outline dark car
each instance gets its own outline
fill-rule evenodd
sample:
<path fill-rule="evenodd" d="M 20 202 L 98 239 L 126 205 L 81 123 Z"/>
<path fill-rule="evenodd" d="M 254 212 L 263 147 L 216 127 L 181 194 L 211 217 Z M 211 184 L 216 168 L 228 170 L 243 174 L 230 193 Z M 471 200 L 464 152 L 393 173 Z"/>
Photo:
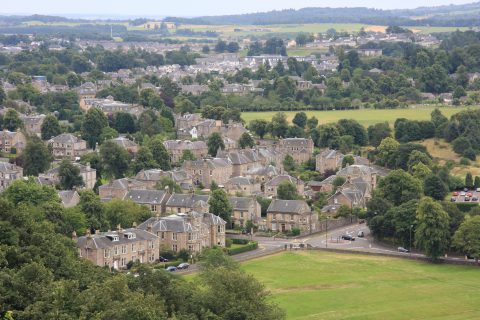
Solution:
<path fill-rule="evenodd" d="M 451 202 L 456 202 L 457 198 L 455 197 L 451 197 Z"/>
<path fill-rule="evenodd" d="M 177 268 L 178 269 L 188 269 L 190 265 L 187 263 L 182 263 L 178 265 Z"/>
<path fill-rule="evenodd" d="M 342 238 L 344 240 L 355 241 L 355 238 L 349 235 L 342 235 L 341 239 Z"/>
<path fill-rule="evenodd" d="M 177 271 L 177 267 L 173 266 L 170 266 L 166 268 L 166 271 L 171 272 Z"/>
<path fill-rule="evenodd" d="M 471 200 L 470 197 L 466 196 L 465 196 L 464 200 L 465 202 L 469 202 Z"/>
<path fill-rule="evenodd" d="M 409 252 L 409 250 L 403 247 L 398 247 L 398 252 L 407 253 Z"/>
<path fill-rule="evenodd" d="M 471 199 L 471 201 L 478 201 L 478 197 L 477 196 L 473 196 Z"/>
<path fill-rule="evenodd" d="M 160 263 L 161 262 L 168 262 L 169 260 L 168 259 L 161 256 L 159 258 Z"/>

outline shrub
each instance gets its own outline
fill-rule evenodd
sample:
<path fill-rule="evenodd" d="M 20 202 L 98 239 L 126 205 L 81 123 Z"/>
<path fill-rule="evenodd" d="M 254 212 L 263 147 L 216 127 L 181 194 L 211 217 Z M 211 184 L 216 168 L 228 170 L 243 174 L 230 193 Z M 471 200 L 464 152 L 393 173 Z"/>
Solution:
<path fill-rule="evenodd" d="M 471 164 L 470 160 L 466 158 L 462 158 L 459 163 L 461 164 L 459 165 L 465 165 L 467 166 Z"/>
<path fill-rule="evenodd" d="M 234 255 L 250 251 L 255 250 L 258 248 L 258 242 L 254 241 L 252 241 L 250 242 L 244 246 L 235 248 L 226 249 L 226 251 L 228 254 L 229 255 Z"/>
<path fill-rule="evenodd" d="M 472 148 L 468 148 L 468 149 L 464 151 L 463 156 L 473 161 L 477 160 L 476 159 L 476 153 L 474 149 Z"/>
<path fill-rule="evenodd" d="M 249 243 L 250 241 L 247 239 L 229 239 L 231 240 L 233 244 L 238 244 L 245 245 Z"/>
<path fill-rule="evenodd" d="M 290 236 L 299 236 L 300 234 L 300 229 L 298 228 L 292 228 L 291 231 L 289 231 L 287 235 Z"/>
<path fill-rule="evenodd" d="M 228 248 L 230 248 L 233 242 L 232 239 L 228 238 L 226 238 L 225 242 L 225 246 Z"/>
<path fill-rule="evenodd" d="M 183 261 L 188 261 L 190 255 L 188 251 L 185 249 L 180 250 L 177 254 L 176 257 L 176 258 Z"/>

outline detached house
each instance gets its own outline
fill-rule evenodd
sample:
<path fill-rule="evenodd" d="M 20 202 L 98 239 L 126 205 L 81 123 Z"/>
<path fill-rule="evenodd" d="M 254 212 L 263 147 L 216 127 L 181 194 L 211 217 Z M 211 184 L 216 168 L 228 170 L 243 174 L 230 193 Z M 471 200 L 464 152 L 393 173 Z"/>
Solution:
<path fill-rule="evenodd" d="M 166 210 L 166 203 L 170 195 L 167 191 L 153 190 L 140 190 L 134 189 L 129 191 L 128 191 L 123 200 L 129 200 L 134 202 L 140 205 L 146 205 L 150 210 L 150 211 L 156 215 L 162 215 Z"/>
<path fill-rule="evenodd" d="M 170 197 L 166 203 L 166 212 L 180 213 L 184 213 L 192 211 L 204 212 L 208 212 L 209 204 L 208 204 L 210 197 L 209 195 L 184 194 L 174 193 Z"/>
<path fill-rule="evenodd" d="M 323 174 L 327 171 L 335 171 L 342 166 L 342 163 L 344 156 L 341 152 L 334 150 L 328 149 L 323 151 L 316 156 L 316 171 L 317 171 Z"/>
<path fill-rule="evenodd" d="M 86 141 L 71 134 L 62 134 L 49 140 L 48 139 L 48 144 L 52 147 L 54 159 L 68 159 L 73 160 L 91 151 L 87 147 Z"/>
<path fill-rule="evenodd" d="M 24 134 L 18 130 L 13 132 L 6 130 L 0 131 L 0 151 L 7 153 L 14 153 L 19 154 L 25 149 L 26 143 L 26 138 Z"/>
<path fill-rule="evenodd" d="M 136 189 L 137 190 L 146 190 L 148 185 L 147 184 L 137 180 L 128 178 L 123 178 L 121 179 L 114 180 L 107 184 L 99 187 L 99 195 L 102 201 L 108 201 L 114 199 L 124 199 L 128 191 Z"/>
<path fill-rule="evenodd" d="M 111 140 L 113 142 L 124 149 L 130 153 L 135 154 L 138 152 L 138 146 L 135 142 L 124 137 L 118 137 Z"/>
<path fill-rule="evenodd" d="M 289 154 L 294 160 L 297 164 L 301 164 L 307 161 L 312 157 L 314 149 L 314 144 L 312 139 L 298 138 L 288 138 L 280 140 L 278 147 L 281 152 L 286 155 Z"/>
<path fill-rule="evenodd" d="M 301 180 L 286 174 L 285 175 L 281 175 L 275 176 L 269 181 L 265 184 L 264 191 L 265 196 L 270 197 L 276 197 L 277 195 L 278 188 L 282 183 L 287 182 L 288 182 L 296 186 L 299 195 L 303 195 L 304 191 L 304 182 Z"/>
<path fill-rule="evenodd" d="M 207 144 L 203 141 L 199 141 L 179 140 L 168 140 L 163 143 L 166 149 L 170 155 L 172 163 L 178 163 L 182 158 L 184 151 L 190 150 L 196 159 L 201 159 L 207 156 L 208 150 Z"/>
<path fill-rule="evenodd" d="M 313 212 L 306 202 L 302 200 L 282 200 L 274 199 L 271 203 L 267 210 L 267 229 L 274 231 L 287 232 L 293 229 L 300 229 L 301 234 L 307 234 L 315 231 L 318 225 L 318 218 L 317 214 Z"/>
<path fill-rule="evenodd" d="M 39 135 L 41 134 L 41 127 L 46 116 L 42 114 L 40 115 L 35 115 L 31 116 L 23 115 L 22 114 L 21 119 L 24 125 L 25 130 L 30 134 Z"/>
<path fill-rule="evenodd" d="M 4 162 L 0 162 L 0 192 L 4 190 L 14 181 L 22 178 L 23 176 L 23 168 L 16 166 L 16 165 Z"/>
<path fill-rule="evenodd" d="M 128 262 L 152 263 L 159 260 L 159 244 L 158 237 L 154 234 L 145 230 L 133 228 L 123 230 L 119 228 L 120 230 L 104 232 L 98 232 L 92 235 L 88 229 L 86 235 L 77 238 L 76 234 L 73 235 L 73 239 L 76 243 L 80 257 L 89 260 L 97 266 L 104 266 L 115 269 L 126 269 Z"/>
<path fill-rule="evenodd" d="M 246 226 L 247 221 L 252 221 L 256 226 L 261 218 L 261 207 L 255 198 L 247 197 L 229 197 L 229 201 L 233 208 L 232 220 L 233 224 L 238 226 L 242 228 Z"/>
<path fill-rule="evenodd" d="M 184 161 L 183 168 L 192 179 L 195 185 L 201 185 L 209 189 L 213 180 L 219 185 L 224 185 L 232 175 L 232 163 L 228 159 L 216 158 L 206 158 L 201 160 L 189 161 Z"/>

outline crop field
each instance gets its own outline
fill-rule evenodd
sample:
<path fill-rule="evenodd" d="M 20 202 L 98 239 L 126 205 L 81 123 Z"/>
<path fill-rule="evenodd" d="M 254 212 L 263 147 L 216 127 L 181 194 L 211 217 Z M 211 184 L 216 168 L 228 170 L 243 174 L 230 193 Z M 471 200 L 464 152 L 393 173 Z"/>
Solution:
<path fill-rule="evenodd" d="M 308 117 L 314 116 L 318 119 L 320 124 L 336 122 L 341 119 L 354 119 L 365 126 L 386 121 L 393 125 L 396 119 L 401 118 L 405 118 L 415 120 L 430 120 L 430 115 L 434 108 L 435 107 L 409 107 L 411 108 L 399 109 L 375 109 L 353 110 L 314 111 L 305 111 Z M 276 111 L 270 112 L 242 112 L 242 118 L 248 123 L 255 119 L 264 119 L 270 121 Z M 449 118 L 452 115 L 466 109 L 465 107 L 440 107 L 440 109 L 445 116 Z M 287 111 L 286 114 L 290 122 L 298 111 Z M 471 107 L 475 109 L 479 107 Z"/>
<path fill-rule="evenodd" d="M 467 266 L 438 265 L 395 258 L 319 252 L 310 251 L 279 254 L 242 263 L 242 268 L 260 280 L 272 294 L 272 299 L 287 311 L 287 319 L 309 320 L 318 319 L 388 319 L 392 320 L 415 319 L 480 319 L 480 269 Z"/>

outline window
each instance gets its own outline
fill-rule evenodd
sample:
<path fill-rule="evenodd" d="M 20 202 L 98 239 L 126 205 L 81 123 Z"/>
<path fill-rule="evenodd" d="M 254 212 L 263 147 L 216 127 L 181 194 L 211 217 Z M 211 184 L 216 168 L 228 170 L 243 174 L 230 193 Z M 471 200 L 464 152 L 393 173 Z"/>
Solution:
<path fill-rule="evenodd" d="M 177 245 L 175 244 L 172 245 L 172 250 L 175 252 L 177 252 Z"/>
<path fill-rule="evenodd" d="M 172 240 L 176 241 L 177 239 L 177 233 L 172 233 Z"/>
<path fill-rule="evenodd" d="M 109 258 L 110 256 L 110 250 L 108 249 L 104 249 L 104 258 Z"/>
<path fill-rule="evenodd" d="M 122 254 L 126 254 L 127 250 L 127 246 L 126 245 L 122 245 L 121 252 Z"/>
<path fill-rule="evenodd" d="M 243 212 L 240 212 L 240 217 L 243 218 L 244 216 Z"/>
<path fill-rule="evenodd" d="M 155 256 L 154 255 L 150 255 L 149 258 L 149 262 L 154 262 L 155 260 Z"/>
<path fill-rule="evenodd" d="M 114 255 L 118 255 L 118 246 L 115 246 L 114 249 Z"/>
<path fill-rule="evenodd" d="M 188 248 L 188 250 L 192 252 L 193 250 L 193 245 L 189 245 Z"/>
<path fill-rule="evenodd" d="M 188 241 L 191 241 L 193 238 L 192 233 L 188 233 Z"/>
<path fill-rule="evenodd" d="M 136 252 L 136 245 L 137 244 L 133 243 L 131 245 L 131 252 Z"/>
<path fill-rule="evenodd" d="M 152 212 L 156 212 L 157 210 L 157 206 L 155 205 L 151 205 L 151 210 Z"/>
<path fill-rule="evenodd" d="M 109 262 L 105 261 L 104 264 L 104 266 L 109 266 Z"/>
<path fill-rule="evenodd" d="M 217 229 L 220 234 L 221 231 L 221 226 L 219 225 Z"/>
<path fill-rule="evenodd" d="M 132 261 L 135 262 L 136 262 L 137 258 L 136 256 L 132 256 Z"/>
<path fill-rule="evenodd" d="M 161 232 L 161 239 L 164 240 L 165 238 L 165 232 Z"/>
<path fill-rule="evenodd" d="M 154 248 L 154 242 L 153 241 L 149 241 L 148 244 L 149 248 L 152 249 Z"/>
<path fill-rule="evenodd" d="M 291 215 L 291 219 L 289 219 L 293 221 L 294 219 L 294 215 Z"/>
<path fill-rule="evenodd" d="M 127 262 L 126 263 L 126 258 L 122 257 L 124 258 L 121 258 L 121 267 L 125 267 Z"/>

